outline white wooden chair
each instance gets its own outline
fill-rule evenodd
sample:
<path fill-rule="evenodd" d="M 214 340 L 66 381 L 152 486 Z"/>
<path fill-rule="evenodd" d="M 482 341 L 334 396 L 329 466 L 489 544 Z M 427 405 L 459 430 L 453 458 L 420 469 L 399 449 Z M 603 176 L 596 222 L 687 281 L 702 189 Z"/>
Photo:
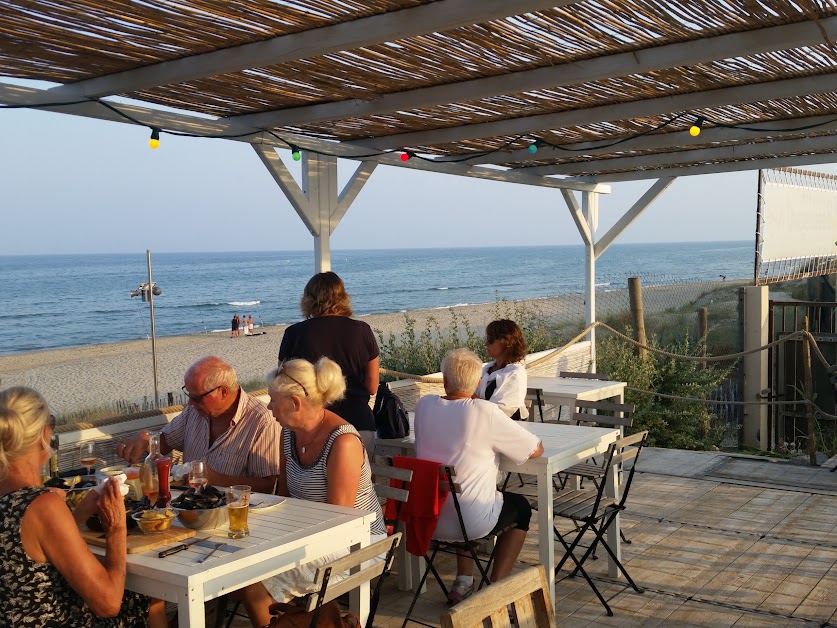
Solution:
<path fill-rule="evenodd" d="M 508 628 L 515 626 L 522 628 L 552 628 L 554 624 L 554 615 L 544 568 L 539 565 L 512 575 L 476 593 L 441 616 L 440 620 L 442 628 L 471 628 L 488 625 L 492 628 Z M 509 608 L 513 609 L 514 625 L 510 615 Z"/>

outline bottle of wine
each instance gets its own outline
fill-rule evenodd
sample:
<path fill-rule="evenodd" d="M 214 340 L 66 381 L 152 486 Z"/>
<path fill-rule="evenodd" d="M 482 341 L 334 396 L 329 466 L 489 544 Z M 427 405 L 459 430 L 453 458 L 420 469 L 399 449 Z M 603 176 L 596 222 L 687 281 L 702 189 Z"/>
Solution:
<path fill-rule="evenodd" d="M 159 451 L 160 439 L 160 431 L 153 431 L 148 433 L 149 439 L 149 453 L 140 469 L 140 477 L 143 493 L 149 500 L 152 506 L 157 503 L 159 492 L 159 475 L 156 461 L 161 455 Z"/>
<path fill-rule="evenodd" d="M 58 434 L 53 431 L 50 441 L 50 447 L 52 450 L 49 462 L 50 476 L 52 478 L 59 478 L 59 447 L 60 447 Z"/>

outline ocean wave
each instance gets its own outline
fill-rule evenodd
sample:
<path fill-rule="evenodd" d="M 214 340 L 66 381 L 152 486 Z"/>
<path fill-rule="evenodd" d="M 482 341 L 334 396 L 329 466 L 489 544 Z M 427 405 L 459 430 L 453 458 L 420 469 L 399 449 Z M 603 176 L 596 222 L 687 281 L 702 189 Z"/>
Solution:
<path fill-rule="evenodd" d="M 602 287 L 611 285 L 611 283 L 609 282 L 605 282 L 601 283 L 596 283 L 595 286 L 598 287 Z"/>
<path fill-rule="evenodd" d="M 434 289 L 438 290 L 445 291 L 449 289 L 448 287 L 439 287 Z"/>
<path fill-rule="evenodd" d="M 470 305 L 469 303 L 459 303 L 455 304 L 435 307 L 429 309 L 437 310 L 450 309 L 448 308 L 462 307 Z"/>
<path fill-rule="evenodd" d="M 252 301 L 240 301 L 228 302 L 227 305 L 239 307 L 246 306 L 252 306 L 260 304 L 262 302 L 259 300 Z"/>

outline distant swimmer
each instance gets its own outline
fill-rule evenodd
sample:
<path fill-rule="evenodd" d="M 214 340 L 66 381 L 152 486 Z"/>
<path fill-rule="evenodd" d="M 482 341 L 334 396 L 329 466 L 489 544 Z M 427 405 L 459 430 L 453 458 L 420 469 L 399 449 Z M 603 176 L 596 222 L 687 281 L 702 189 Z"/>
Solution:
<path fill-rule="evenodd" d="M 721 277 L 722 281 L 726 281 L 726 276 L 724 275 L 718 275 Z"/>

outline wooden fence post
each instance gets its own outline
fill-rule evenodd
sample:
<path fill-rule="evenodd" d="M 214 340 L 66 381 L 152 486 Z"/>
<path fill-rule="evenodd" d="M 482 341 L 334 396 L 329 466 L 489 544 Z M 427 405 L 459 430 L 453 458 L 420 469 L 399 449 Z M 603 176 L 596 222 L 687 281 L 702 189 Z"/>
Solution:
<path fill-rule="evenodd" d="M 630 305 L 635 331 L 635 335 L 636 339 L 643 347 L 638 347 L 634 350 L 643 362 L 647 357 L 647 350 L 644 348 L 647 343 L 644 321 L 644 314 L 642 300 L 641 282 L 639 277 L 630 277 L 628 282 Z"/>
<path fill-rule="evenodd" d="M 808 446 L 809 464 L 812 466 L 817 466 L 816 427 L 814 416 L 814 410 L 811 403 L 813 399 L 813 389 L 810 342 L 808 336 L 805 336 L 802 347 L 803 357 L 805 397 L 807 402 L 806 407 L 808 439 Z M 803 317 L 803 329 L 806 333 L 809 332 L 809 320 L 807 315 Z"/>
<path fill-rule="evenodd" d="M 702 354 L 705 358 L 707 354 L 708 332 L 708 309 L 704 307 L 698 310 L 698 330 Z M 705 361 L 702 366 L 706 368 L 707 364 Z"/>

